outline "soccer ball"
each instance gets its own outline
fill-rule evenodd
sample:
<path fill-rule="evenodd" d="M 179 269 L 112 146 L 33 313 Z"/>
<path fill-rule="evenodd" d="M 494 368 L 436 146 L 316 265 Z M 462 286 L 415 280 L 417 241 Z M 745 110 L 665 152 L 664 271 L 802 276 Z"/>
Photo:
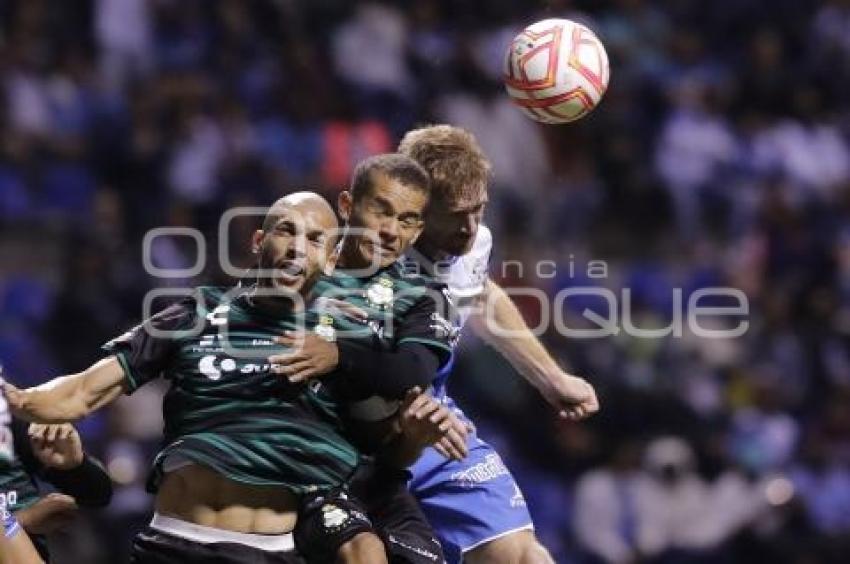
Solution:
<path fill-rule="evenodd" d="M 528 26 L 514 38 L 506 53 L 504 64 L 504 80 L 507 91 L 513 102 L 529 117 L 542 123 L 559 124 L 575 121 L 588 114 L 598 104 L 608 85 L 610 73 L 607 54 L 603 45 L 592 31 L 582 24 L 564 19 L 547 19 Z"/>

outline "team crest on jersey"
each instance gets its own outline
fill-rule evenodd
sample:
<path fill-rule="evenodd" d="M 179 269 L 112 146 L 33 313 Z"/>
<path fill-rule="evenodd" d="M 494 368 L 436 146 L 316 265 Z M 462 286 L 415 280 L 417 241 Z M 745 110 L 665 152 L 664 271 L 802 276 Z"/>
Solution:
<path fill-rule="evenodd" d="M 336 332 L 333 326 L 334 321 L 332 316 L 326 315 L 320 315 L 319 322 L 314 329 L 314 332 L 320 337 L 328 342 L 334 342 L 336 339 Z"/>
<path fill-rule="evenodd" d="M 323 524 L 325 529 L 333 530 L 337 530 L 347 523 L 350 514 L 336 505 L 328 503 L 321 507 L 323 518 Z"/>
<path fill-rule="evenodd" d="M 392 280 L 388 278 L 381 278 L 366 289 L 366 299 L 370 306 L 381 309 L 385 309 L 390 307 L 394 299 L 394 284 Z"/>

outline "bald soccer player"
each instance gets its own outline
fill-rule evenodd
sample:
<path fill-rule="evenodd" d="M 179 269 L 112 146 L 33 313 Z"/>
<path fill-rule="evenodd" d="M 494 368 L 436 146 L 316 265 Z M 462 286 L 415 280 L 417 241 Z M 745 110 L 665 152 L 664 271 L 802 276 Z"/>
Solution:
<path fill-rule="evenodd" d="M 164 401 L 165 445 L 155 460 L 148 488 L 156 493 L 155 514 L 149 528 L 138 535 L 133 545 L 133 563 L 223 562 L 292 563 L 302 561 L 294 549 L 293 534 L 299 503 L 304 495 L 333 490 L 350 478 L 361 455 L 343 432 L 337 399 L 325 390 L 289 382 L 271 374 L 267 356 L 288 350 L 273 341 L 282 332 L 318 327 L 309 303 L 311 289 L 325 267 L 333 247 L 337 220 L 327 203 L 316 194 L 301 192 L 280 199 L 271 208 L 250 242 L 260 267 L 255 285 L 228 289 L 199 286 L 192 297 L 171 306 L 104 346 L 108 356 L 81 373 L 60 377 L 35 388 L 21 391 L 7 384 L 4 389 L 14 414 L 27 420 L 53 423 L 77 420 L 162 375 L 172 383 Z M 379 563 L 387 561 L 382 542 L 375 534 L 362 527 L 340 547 L 336 562 Z M 418 438 L 433 435 L 420 425 Z M 350 515 L 335 515 L 344 522 Z"/>

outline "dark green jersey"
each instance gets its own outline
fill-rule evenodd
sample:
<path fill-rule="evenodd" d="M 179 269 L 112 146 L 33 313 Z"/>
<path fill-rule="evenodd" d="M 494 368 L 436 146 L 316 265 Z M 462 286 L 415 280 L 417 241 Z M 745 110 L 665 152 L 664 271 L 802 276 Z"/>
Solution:
<path fill-rule="evenodd" d="M 451 326 L 444 322 L 450 315 L 445 286 L 420 271 L 414 265 L 398 261 L 370 276 L 364 277 L 354 277 L 339 268 L 333 275 L 321 277 L 313 291 L 314 296 L 341 299 L 366 311 L 369 316 L 366 326 L 345 316 L 333 315 L 338 336 L 374 336 L 387 347 L 395 347 L 408 343 L 420 343 L 430 348 L 440 357 L 443 364 L 450 357 L 457 339 L 457 333 L 449 330 Z M 317 308 L 321 309 L 321 302 L 317 302 Z"/>
<path fill-rule="evenodd" d="M 270 316 L 254 306 L 246 290 L 201 287 L 193 298 L 170 307 L 103 347 L 116 355 L 125 372 L 130 393 L 152 379 L 163 376 L 172 384 L 164 399 L 165 447 L 157 457 L 149 489 L 155 490 L 162 472 L 185 463 L 199 463 L 233 480 L 249 484 L 283 486 L 297 493 L 333 487 L 348 478 L 358 461 L 358 452 L 341 433 L 337 402 L 324 390 L 294 384 L 270 372 L 267 356 L 285 351 L 272 340 L 286 330 L 313 328 L 312 313 Z"/>
<path fill-rule="evenodd" d="M 444 286 L 405 263 L 397 262 L 371 276 L 357 277 L 338 269 L 334 275 L 322 277 L 312 292 L 319 298 L 332 298 L 341 299 L 368 312 L 368 322 L 362 323 L 330 310 L 322 319 L 322 323 L 335 327 L 338 340 L 366 340 L 374 350 L 397 351 L 409 345 L 423 346 L 438 359 L 434 366 L 441 369 L 449 362 L 458 334 L 447 320 L 451 316 Z M 357 402 L 349 406 L 355 419 L 379 420 L 393 414 L 398 402 L 383 401 L 373 396 L 366 401 L 360 401 L 371 394 L 356 396 Z M 348 377 L 341 373 L 338 380 L 324 379 L 340 395 L 352 398 L 352 393 L 339 393 L 339 387 L 345 385 L 339 381 Z M 322 299 L 316 299 L 313 306 L 322 312 Z M 424 388 L 438 375 L 436 368 Z"/>

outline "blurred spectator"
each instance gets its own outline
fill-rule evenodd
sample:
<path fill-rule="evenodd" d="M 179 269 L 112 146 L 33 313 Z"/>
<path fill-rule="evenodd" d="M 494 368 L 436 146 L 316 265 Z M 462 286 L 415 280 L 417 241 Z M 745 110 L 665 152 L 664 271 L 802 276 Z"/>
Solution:
<path fill-rule="evenodd" d="M 101 74 L 105 87 L 113 89 L 123 89 L 130 80 L 145 77 L 153 68 L 153 46 L 151 32 L 151 13 L 152 3 L 145 0 L 96 0 L 95 5 L 95 32 L 101 58 L 100 62 Z"/>
<path fill-rule="evenodd" d="M 402 13 L 390 6 L 374 3 L 363 3 L 358 6 L 352 20 L 341 27 L 335 35 L 332 46 L 335 67 L 340 76 L 350 87 L 360 113 L 368 117 L 382 118 L 392 124 L 397 134 L 401 133 L 413 123 L 411 99 L 415 99 L 415 87 L 405 62 L 407 43 L 407 22 Z"/>
<path fill-rule="evenodd" d="M 710 484 L 697 473 L 694 452 L 684 440 L 672 437 L 661 437 L 648 444 L 644 460 L 645 479 L 641 481 L 637 495 L 638 519 L 637 534 L 639 551 L 647 560 L 663 562 L 714 562 L 720 560 L 727 541 L 754 518 L 763 504 L 755 487 L 750 487 L 742 480 L 727 475 L 715 485 Z"/>
<path fill-rule="evenodd" d="M 798 187 L 797 199 L 804 202 L 811 198 L 825 199 L 835 187 L 844 183 L 850 178 L 850 149 L 836 124 L 827 121 L 822 112 L 820 95 L 812 85 L 798 85 L 790 92 L 791 102 L 798 119 L 783 119 L 755 138 L 754 157 L 758 166 L 765 170 L 780 172 Z"/>
<path fill-rule="evenodd" d="M 693 237 L 702 220 L 700 215 L 701 203 L 709 196 L 727 198 L 721 191 L 722 174 L 735 160 L 738 149 L 738 142 L 726 120 L 712 107 L 711 92 L 707 86 L 694 79 L 685 78 L 676 85 L 673 96 L 674 109 L 662 129 L 656 154 L 656 161 L 659 173 L 671 194 L 676 210 L 677 221 L 682 234 Z"/>
<path fill-rule="evenodd" d="M 613 564 L 622 564 L 634 562 L 639 558 L 639 548 L 637 541 L 639 515 L 636 497 L 641 477 L 639 446 L 633 442 L 625 442 L 612 451 L 609 462 L 603 467 L 590 471 L 579 479 L 576 485 L 575 518 L 576 535 L 580 546 L 592 556 L 592 560 Z"/>

